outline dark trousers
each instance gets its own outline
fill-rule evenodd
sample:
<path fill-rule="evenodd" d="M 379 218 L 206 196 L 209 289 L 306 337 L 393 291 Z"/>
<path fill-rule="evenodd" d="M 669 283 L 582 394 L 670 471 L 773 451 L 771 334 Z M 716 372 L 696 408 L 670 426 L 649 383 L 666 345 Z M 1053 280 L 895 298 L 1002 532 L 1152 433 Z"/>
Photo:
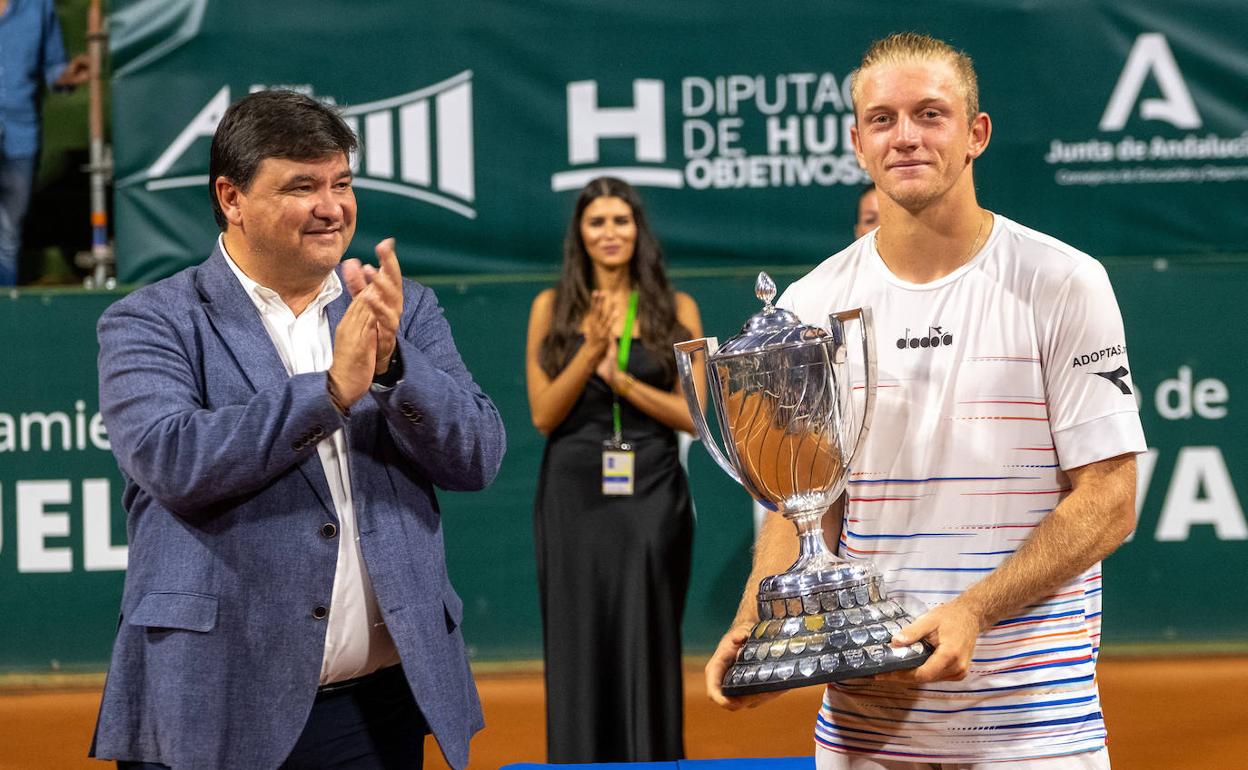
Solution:
<path fill-rule="evenodd" d="M 280 770 L 408 770 L 422 768 L 424 737 L 429 731 L 427 723 L 414 700 L 400 666 L 396 665 L 342 685 L 329 685 L 318 692 L 311 714 L 297 743 Z M 155 763 L 118 762 L 119 770 L 169 770 L 168 766 Z"/>

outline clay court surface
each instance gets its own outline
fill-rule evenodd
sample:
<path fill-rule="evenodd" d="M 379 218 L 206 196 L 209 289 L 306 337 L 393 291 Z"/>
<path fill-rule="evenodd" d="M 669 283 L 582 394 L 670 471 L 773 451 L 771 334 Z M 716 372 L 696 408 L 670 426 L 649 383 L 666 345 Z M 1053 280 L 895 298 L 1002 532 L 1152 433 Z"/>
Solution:
<path fill-rule="evenodd" d="M 1100 663 L 1101 690 L 1111 739 L 1110 750 L 1114 770 L 1239 770 L 1248 767 L 1248 656 L 1217 656 L 1143 659 L 1106 656 Z M 68 770 L 110 767 L 85 757 L 99 700 L 99 684 L 54 687 L 45 682 L 14 682 L 0 687 L 0 770 Z M 700 671 L 692 665 L 686 671 L 686 746 L 690 758 L 793 756 L 812 752 L 811 725 L 819 698 L 818 688 L 789 693 L 758 709 L 732 713 L 720 710 L 705 698 Z M 509 762 L 544 760 L 544 695 L 540 672 L 530 665 L 517 671 L 491 671 L 477 674 L 488 727 L 473 741 L 471 769 L 491 770 Z M 426 767 L 432 770 L 446 768 L 433 743 L 429 742 Z"/>

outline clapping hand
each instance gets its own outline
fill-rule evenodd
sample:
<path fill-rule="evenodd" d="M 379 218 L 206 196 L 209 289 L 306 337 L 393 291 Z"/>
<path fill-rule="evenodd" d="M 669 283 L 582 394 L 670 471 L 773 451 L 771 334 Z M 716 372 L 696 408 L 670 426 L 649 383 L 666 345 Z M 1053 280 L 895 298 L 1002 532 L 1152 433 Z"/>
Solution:
<path fill-rule="evenodd" d="M 349 259 L 343 262 L 342 273 L 354 303 L 358 300 L 369 305 L 376 323 L 377 333 L 376 359 L 373 371 L 374 376 L 384 374 L 387 370 L 394 351 L 403 305 L 402 277 L 395 248 L 395 239 L 387 238 L 377 245 L 375 250 L 381 269 L 366 265 L 362 265 L 358 259 Z M 371 287 L 372 291 L 364 291 Z"/>
<path fill-rule="evenodd" d="M 595 373 L 612 388 L 616 388 L 615 379 L 620 374 L 618 366 L 619 346 L 618 340 L 611 337 L 606 350 L 598 364 Z"/>
<path fill-rule="evenodd" d="M 328 372 L 328 389 L 335 406 L 344 413 L 365 394 L 372 381 L 377 352 L 378 324 L 370 301 L 377 290 L 371 285 L 362 289 L 351 303 L 336 329 L 333 348 L 333 361 Z"/>
<path fill-rule="evenodd" d="M 328 374 L 328 386 L 332 397 L 340 409 L 347 409 L 363 396 L 375 376 L 386 373 L 394 351 L 403 302 L 402 277 L 394 247 L 394 238 L 381 241 L 376 248 L 380 269 L 365 265 L 354 259 L 346 260 L 342 267 L 343 276 L 352 300 L 335 333 L 333 362 Z"/>
<path fill-rule="evenodd" d="M 602 361 L 615 341 L 614 336 L 614 329 L 618 316 L 618 311 L 610 306 L 605 292 L 596 290 L 592 293 L 590 308 L 586 315 L 584 336 L 586 348 L 594 355 L 601 376 Z"/>

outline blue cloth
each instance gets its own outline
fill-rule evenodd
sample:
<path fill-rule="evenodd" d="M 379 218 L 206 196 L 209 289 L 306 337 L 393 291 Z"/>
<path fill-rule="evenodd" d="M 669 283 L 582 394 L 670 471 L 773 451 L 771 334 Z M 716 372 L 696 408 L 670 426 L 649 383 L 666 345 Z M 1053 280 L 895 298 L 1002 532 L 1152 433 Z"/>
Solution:
<path fill-rule="evenodd" d="M 0 286 L 11 286 L 16 284 L 18 273 L 18 260 L 22 239 L 22 226 L 28 207 L 33 185 L 36 161 L 35 157 L 19 158 L 7 158 L 0 154 Z"/>
<path fill-rule="evenodd" d="M 0 142 L 0 156 L 8 158 L 32 158 L 39 154 L 39 97 L 44 86 L 49 86 L 60 77 L 67 63 L 59 22 L 51 0 L 9 0 L 9 7 L 0 17 Z"/>
<path fill-rule="evenodd" d="M 394 640 L 410 690 L 452 768 L 467 765 L 469 738 L 484 725 L 460 630 L 463 607 L 447 576 L 441 521 L 433 489 L 480 490 L 496 475 L 506 445 L 502 420 L 463 364 L 432 290 L 407 280 L 397 345 L 404 378 L 389 389 L 373 389 L 342 416 L 328 397 L 326 372 L 288 375 L 255 307 L 218 248 L 205 263 L 129 294 L 106 310 L 98 323 L 100 408 L 123 477 L 129 548 L 121 614 L 91 753 L 98 758 L 167 764 L 179 770 L 278 767 L 294 748 L 317 696 L 338 547 L 321 529 L 336 513 L 315 444 L 345 426 L 360 544 L 385 623 Z M 351 300 L 346 292 L 326 308 L 334 330 Z"/>

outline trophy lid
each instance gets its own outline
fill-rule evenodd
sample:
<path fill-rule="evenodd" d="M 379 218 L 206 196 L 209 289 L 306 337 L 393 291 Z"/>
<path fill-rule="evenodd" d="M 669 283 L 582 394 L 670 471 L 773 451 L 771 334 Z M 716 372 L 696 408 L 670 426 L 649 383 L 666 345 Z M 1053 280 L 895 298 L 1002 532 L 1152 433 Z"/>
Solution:
<path fill-rule="evenodd" d="M 739 333 L 721 345 L 711 359 L 718 359 L 796 344 L 807 344 L 811 342 L 820 342 L 831 335 L 821 327 L 802 324 L 795 314 L 785 309 L 773 307 L 772 301 L 776 295 L 776 284 L 766 272 L 760 272 L 755 282 L 755 296 L 765 304 L 763 308 L 748 319 Z"/>

